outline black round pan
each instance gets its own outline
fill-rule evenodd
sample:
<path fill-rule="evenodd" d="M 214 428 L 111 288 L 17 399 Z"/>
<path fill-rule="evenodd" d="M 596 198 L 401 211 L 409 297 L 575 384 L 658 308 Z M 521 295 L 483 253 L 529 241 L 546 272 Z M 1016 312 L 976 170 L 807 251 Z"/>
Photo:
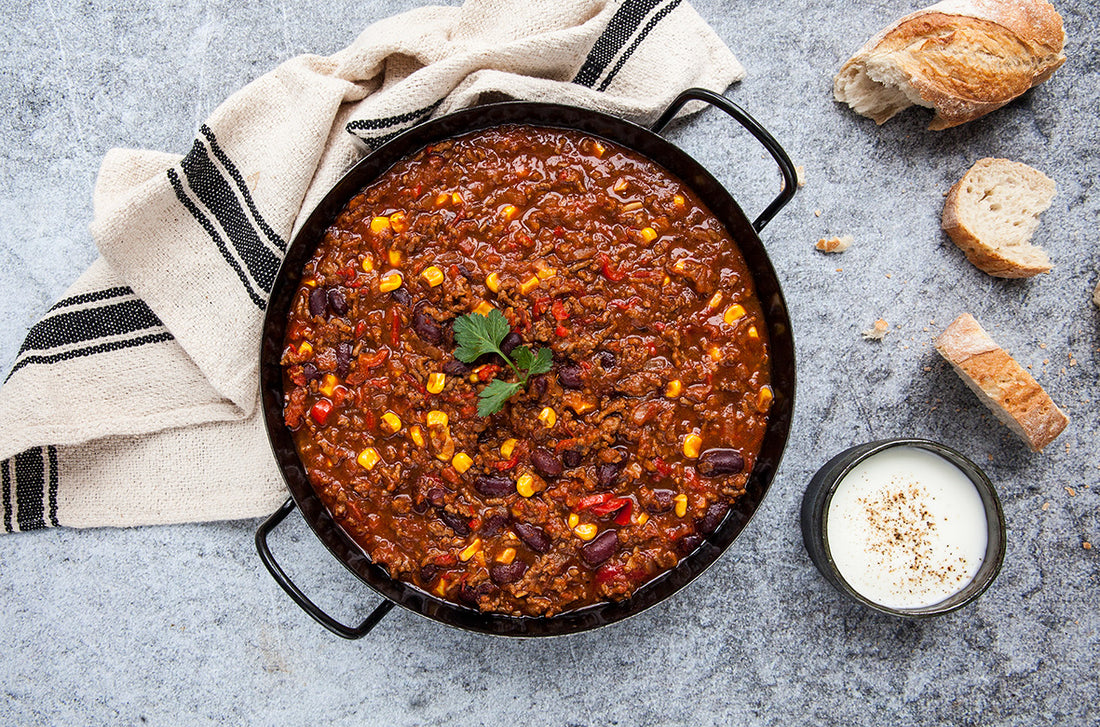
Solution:
<path fill-rule="evenodd" d="M 570 634 L 602 626 L 635 615 L 673 594 L 706 570 L 739 535 L 761 504 L 777 469 L 790 431 L 795 389 L 794 346 L 789 316 L 780 285 L 758 233 L 794 195 L 796 184 L 794 165 L 775 139 L 744 111 L 723 96 L 701 89 L 690 89 L 678 96 L 651 129 L 595 111 L 553 104 L 513 102 L 471 108 L 416 126 L 391 140 L 356 164 L 319 203 L 289 247 L 267 307 L 261 347 L 260 382 L 263 412 L 271 445 L 292 497 L 257 530 L 256 541 L 260 557 L 278 583 L 302 609 L 327 628 L 344 638 L 359 638 L 368 633 L 395 604 L 448 625 L 483 633 L 526 637 Z M 755 289 L 762 304 L 771 343 L 771 377 L 775 396 L 761 450 L 747 485 L 747 493 L 736 502 L 718 528 L 673 568 L 637 590 L 628 601 L 599 603 L 550 617 L 518 617 L 486 613 L 448 602 L 389 576 L 385 569 L 373 563 L 331 516 L 312 488 L 283 418 L 284 397 L 281 358 L 288 313 L 304 267 L 328 227 L 347 201 L 398 161 L 434 142 L 502 124 L 523 124 L 579 130 L 628 147 L 656 162 L 692 188 L 725 226 L 739 246 L 752 273 Z M 770 205 L 751 223 L 730 194 L 699 163 L 658 134 L 690 100 L 713 104 L 747 128 L 770 152 L 782 172 L 783 188 Z M 266 541 L 269 534 L 296 505 L 319 539 L 341 563 L 384 598 L 367 619 L 357 626 L 344 625 L 318 608 L 294 585 L 275 560 Z"/>

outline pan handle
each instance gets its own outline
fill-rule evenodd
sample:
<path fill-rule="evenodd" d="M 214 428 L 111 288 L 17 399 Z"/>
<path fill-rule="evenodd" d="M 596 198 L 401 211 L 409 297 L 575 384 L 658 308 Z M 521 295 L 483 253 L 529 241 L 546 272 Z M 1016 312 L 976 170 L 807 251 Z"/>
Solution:
<path fill-rule="evenodd" d="M 275 560 L 267 543 L 267 536 L 296 507 L 293 498 L 288 498 L 281 507 L 261 524 L 256 533 L 256 546 L 260 558 L 274 579 L 300 608 L 320 624 L 335 634 L 346 639 L 358 639 L 370 632 L 393 607 L 395 603 L 384 599 L 360 625 L 352 627 L 342 624 L 317 607 L 290 579 Z"/>
<path fill-rule="evenodd" d="M 717 107 L 736 120 L 750 132 L 769 152 L 778 165 L 783 178 L 783 185 L 779 194 L 751 224 L 757 232 L 761 231 L 780 209 L 792 199 L 797 187 L 796 171 L 790 158 L 774 137 L 749 114 L 723 95 L 701 88 L 689 88 L 676 97 L 652 127 L 652 131 L 659 134 L 688 101 L 702 101 Z"/>

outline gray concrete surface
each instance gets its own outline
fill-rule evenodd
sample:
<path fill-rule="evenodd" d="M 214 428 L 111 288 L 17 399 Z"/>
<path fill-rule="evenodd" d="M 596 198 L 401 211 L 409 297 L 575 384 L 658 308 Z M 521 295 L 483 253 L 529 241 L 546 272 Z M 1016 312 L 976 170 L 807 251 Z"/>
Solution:
<path fill-rule="evenodd" d="M 744 62 L 749 76 L 728 94 L 757 115 L 805 168 L 806 186 L 763 234 L 786 289 L 798 342 L 800 385 L 793 435 L 773 491 L 744 535 L 701 580 L 629 622 L 582 635 L 545 641 L 504 640 L 462 633 L 397 609 L 363 641 L 349 644 L 328 634 L 294 607 L 263 571 L 252 549 L 253 521 L 123 530 L 55 531 L 0 537 L 0 724 L 267 724 L 492 725 L 923 724 L 1096 724 L 1100 718 L 1098 580 L 1098 526 L 1100 313 L 1088 300 L 1100 272 L 1098 223 L 1100 6 L 1059 2 L 1069 36 L 1067 64 L 1047 83 L 1001 111 L 952 132 L 926 132 L 928 113 L 913 110 L 879 129 L 831 101 L 831 75 L 867 36 L 917 3 L 900 1 L 739 3 L 699 0 L 695 5 Z M 95 256 L 87 227 L 93 180 L 101 155 L 114 145 L 185 151 L 199 122 L 224 96 L 293 54 L 338 50 L 371 21 L 413 5 L 412 0 L 363 3 L 272 0 L 243 4 L 223 0 L 47 1 L 40 3 L 0 2 L 0 161 L 0 368 L 8 369 L 26 330 Z M 925 435 L 949 443 L 984 465 L 1002 495 L 1010 538 L 1003 572 L 985 597 L 961 612 L 921 623 L 882 617 L 842 599 L 815 571 L 802 547 L 796 513 L 806 480 L 829 456 L 853 443 L 899 435 Z M 1052 274 L 1028 281 L 997 281 L 973 269 L 938 228 L 943 192 L 975 159 L 991 154 L 1027 162 L 1053 176 L 1060 191 L 1036 235 L 1056 263 Z M 1074 423 L 1045 453 L 1030 454 L 987 414 L 931 348 L 930 340 L 962 311 L 970 311 L 1045 385 Z M 720 176 L 752 215 L 773 195 L 778 178 L 756 147 L 717 113 L 708 113 L 669 133 Z M 348 620 L 365 613 L 375 598 L 332 560 L 295 515 L 274 541 L 289 570 L 325 606 Z M 827 257 L 812 250 L 818 237 L 850 233 L 856 241 L 843 256 Z M 862 341 L 859 332 L 883 316 L 892 328 L 881 344 Z"/>

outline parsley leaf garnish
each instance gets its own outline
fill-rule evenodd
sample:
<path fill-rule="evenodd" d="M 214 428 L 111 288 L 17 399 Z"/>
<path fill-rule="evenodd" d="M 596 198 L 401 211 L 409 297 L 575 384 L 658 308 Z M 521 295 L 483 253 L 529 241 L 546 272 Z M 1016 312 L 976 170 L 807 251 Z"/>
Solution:
<path fill-rule="evenodd" d="M 511 329 L 504 315 L 494 308 L 487 316 L 475 312 L 456 318 L 453 329 L 458 346 L 454 355 L 459 360 L 469 364 L 487 353 L 495 353 L 501 356 L 517 377 L 518 381 L 508 383 L 495 378 L 479 393 L 478 416 L 487 416 L 500 410 L 509 398 L 523 389 L 531 376 L 549 372 L 552 365 L 552 350 L 546 347 L 539 348 L 534 353 L 526 345 L 512 350 L 512 359 L 499 348 Z"/>

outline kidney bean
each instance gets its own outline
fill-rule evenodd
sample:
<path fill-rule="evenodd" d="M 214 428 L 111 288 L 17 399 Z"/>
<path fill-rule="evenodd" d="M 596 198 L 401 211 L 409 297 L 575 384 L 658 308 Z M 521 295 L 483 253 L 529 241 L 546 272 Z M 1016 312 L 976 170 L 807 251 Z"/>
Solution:
<path fill-rule="evenodd" d="M 480 597 L 488 594 L 495 589 L 491 583 L 482 583 L 475 587 L 472 587 L 465 583 L 458 589 L 457 596 L 459 600 L 473 607 L 478 607 Z"/>
<path fill-rule="evenodd" d="M 549 385 L 549 381 L 545 375 L 537 375 L 531 380 L 532 389 L 536 397 L 537 398 L 541 398 L 545 395 Z"/>
<path fill-rule="evenodd" d="M 541 475 L 545 477 L 556 477 L 562 473 L 563 469 L 562 462 L 551 450 L 541 447 L 534 450 L 531 454 L 531 463 L 535 470 Z"/>
<path fill-rule="evenodd" d="M 653 489 L 653 496 L 646 509 L 651 513 L 657 514 L 667 512 L 673 508 L 675 492 L 665 489 Z"/>
<path fill-rule="evenodd" d="M 328 305 L 328 296 L 325 289 L 318 287 L 313 290 L 309 297 L 309 310 L 311 316 L 323 316 L 326 314 Z"/>
<path fill-rule="evenodd" d="M 350 364 L 352 352 L 352 346 L 350 342 L 339 342 L 336 348 L 336 373 L 342 377 L 346 377 L 350 369 Z"/>
<path fill-rule="evenodd" d="M 744 467 L 744 460 L 739 452 L 733 449 L 715 448 L 704 451 L 700 456 L 696 465 L 696 470 L 699 474 L 709 477 L 741 473 Z"/>
<path fill-rule="evenodd" d="M 445 492 L 443 488 L 439 487 L 434 487 L 429 489 L 426 494 L 429 501 L 436 507 L 443 507 L 445 500 Z"/>
<path fill-rule="evenodd" d="M 615 485 L 619 477 L 620 471 L 622 467 L 622 463 L 602 463 L 596 467 L 597 484 L 599 488 L 606 489 Z"/>
<path fill-rule="evenodd" d="M 612 556 L 618 547 L 618 533 L 613 530 L 606 530 L 590 542 L 581 548 L 581 557 L 584 562 L 591 567 L 595 567 L 601 564 Z"/>
<path fill-rule="evenodd" d="M 527 523 L 519 522 L 514 522 L 512 526 L 519 538 L 530 548 L 536 552 L 541 553 L 545 553 L 550 549 L 551 541 L 544 531 L 538 527 Z"/>
<path fill-rule="evenodd" d="M 490 515 L 484 519 L 481 529 L 481 535 L 484 537 L 493 537 L 501 530 L 508 521 L 508 516 L 503 513 L 497 512 Z"/>
<path fill-rule="evenodd" d="M 490 570 L 490 577 L 492 581 L 498 585 L 503 585 L 515 582 L 521 579 L 528 567 L 524 561 L 520 560 L 516 560 L 511 563 L 506 565 L 494 565 Z"/>
<path fill-rule="evenodd" d="M 470 373 L 471 370 L 469 366 L 457 359 L 451 359 L 444 363 L 441 370 L 448 375 L 457 376 L 464 376 Z"/>
<path fill-rule="evenodd" d="M 696 522 L 697 530 L 701 533 L 708 534 L 714 531 L 722 521 L 729 509 L 729 504 L 722 502 L 718 502 L 710 505 L 707 509 L 703 517 Z"/>
<path fill-rule="evenodd" d="M 500 348 L 503 353 L 510 356 L 513 350 L 523 342 L 521 336 L 514 331 L 510 331 L 504 338 L 500 344 Z"/>
<path fill-rule="evenodd" d="M 582 457 L 580 450 L 574 449 L 568 449 L 562 452 L 562 459 L 565 467 L 572 469 L 580 465 Z"/>
<path fill-rule="evenodd" d="M 422 583 L 426 585 L 432 582 L 442 569 L 441 566 L 433 564 L 426 564 L 420 568 L 420 578 Z"/>
<path fill-rule="evenodd" d="M 396 302 L 402 305 L 409 305 L 412 301 L 412 297 L 408 290 L 404 287 L 400 287 L 390 292 L 390 297 Z"/>
<path fill-rule="evenodd" d="M 349 309 L 346 299 L 343 293 L 335 289 L 330 289 L 327 294 L 327 301 L 330 308 L 336 315 L 341 316 L 346 315 Z"/>
<path fill-rule="evenodd" d="M 612 352 L 605 350 L 598 353 L 597 359 L 601 365 L 607 371 L 615 365 L 616 357 Z"/>
<path fill-rule="evenodd" d="M 312 363 L 305 363 L 303 366 L 303 374 L 307 380 L 307 381 L 321 378 L 322 376 L 316 366 Z"/>
<path fill-rule="evenodd" d="M 575 364 L 570 364 L 561 367 L 558 371 L 558 379 L 560 383 L 564 388 L 573 389 L 579 389 L 583 388 L 582 371 L 581 367 Z"/>
<path fill-rule="evenodd" d="M 488 497 L 503 497 L 515 491 L 515 486 L 511 479 L 506 477 L 490 475 L 481 475 L 474 480 L 474 488 L 482 495 Z"/>
<path fill-rule="evenodd" d="M 442 509 L 439 510 L 439 518 L 453 530 L 456 535 L 463 536 L 470 534 L 469 524 L 465 518 L 461 516 Z"/>
<path fill-rule="evenodd" d="M 420 338 L 428 343 L 435 344 L 439 344 L 443 338 L 443 334 L 441 326 L 430 316 L 421 310 L 417 310 L 414 314 L 412 324 L 413 328 Z"/>
<path fill-rule="evenodd" d="M 677 543 L 677 549 L 682 557 L 687 555 L 694 551 L 702 541 L 702 536 L 695 534 L 691 534 L 683 537 Z"/>

